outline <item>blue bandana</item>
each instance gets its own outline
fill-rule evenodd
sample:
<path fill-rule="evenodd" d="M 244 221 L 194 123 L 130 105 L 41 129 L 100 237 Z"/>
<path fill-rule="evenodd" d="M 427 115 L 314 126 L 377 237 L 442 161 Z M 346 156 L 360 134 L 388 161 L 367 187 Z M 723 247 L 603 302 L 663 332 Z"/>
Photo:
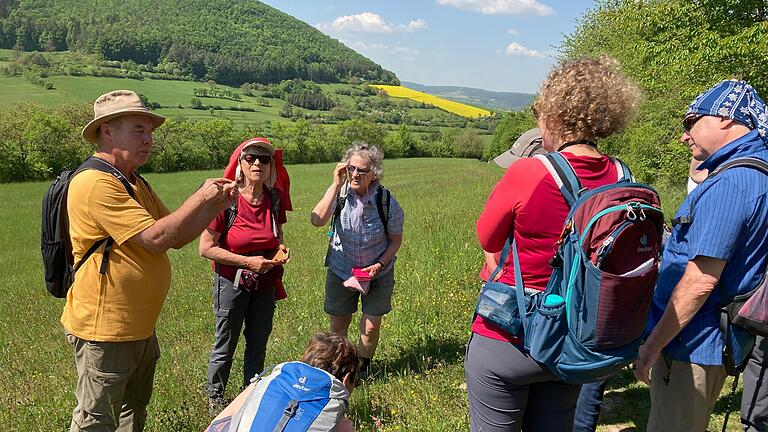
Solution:
<path fill-rule="evenodd" d="M 724 80 L 698 96 L 689 106 L 686 115 L 699 114 L 729 118 L 738 122 L 752 129 L 757 129 L 764 142 L 768 143 L 768 108 L 752 86 L 741 80 Z"/>

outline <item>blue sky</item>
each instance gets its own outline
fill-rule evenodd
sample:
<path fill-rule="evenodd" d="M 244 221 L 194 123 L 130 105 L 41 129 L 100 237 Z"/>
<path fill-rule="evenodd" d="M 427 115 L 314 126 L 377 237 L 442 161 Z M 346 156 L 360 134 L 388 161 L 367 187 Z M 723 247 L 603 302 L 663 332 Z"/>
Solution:
<path fill-rule="evenodd" d="M 592 0 L 396 0 L 265 0 L 268 4 L 314 26 L 397 74 L 400 79 L 428 85 L 451 85 L 481 88 L 490 90 L 535 93 L 554 62 L 558 47 L 564 36 L 573 32 L 579 18 L 594 4 Z"/>

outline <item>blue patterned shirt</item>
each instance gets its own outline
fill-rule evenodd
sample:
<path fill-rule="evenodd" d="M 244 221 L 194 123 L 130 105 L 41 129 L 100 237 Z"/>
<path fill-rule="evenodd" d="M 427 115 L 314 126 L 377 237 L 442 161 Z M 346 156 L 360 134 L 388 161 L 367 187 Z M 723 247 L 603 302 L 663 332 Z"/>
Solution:
<path fill-rule="evenodd" d="M 356 196 L 351 189 L 347 195 L 345 205 L 335 223 L 329 260 L 329 269 L 342 280 L 351 277 L 352 269 L 356 267 L 362 268 L 369 266 L 375 263 L 387 248 L 388 244 L 382 221 L 380 218 L 376 203 L 378 193 L 382 193 L 383 188 L 378 188 L 378 183 L 372 183 L 371 187 L 377 187 L 377 192 L 370 195 L 363 209 L 360 231 L 358 232 L 352 227 L 351 220 L 352 210 L 355 204 Z M 388 228 L 390 235 L 399 235 L 403 234 L 404 212 L 392 194 L 389 205 Z M 376 275 L 377 279 L 394 268 L 394 258 Z M 387 205 L 384 201 L 384 211 L 387 212 Z"/>
<path fill-rule="evenodd" d="M 768 237 L 765 230 L 768 222 L 768 176 L 754 168 L 733 168 L 703 182 L 690 193 L 676 213 L 675 218 L 690 216 L 692 221 L 674 226 L 664 253 L 648 325 L 648 332 L 660 321 L 674 289 L 682 277 L 689 261 L 701 256 L 727 261 L 718 284 L 694 318 L 664 349 L 664 353 L 675 360 L 705 365 L 722 365 L 723 336 L 719 328 L 720 306 L 723 301 L 720 290 L 725 289 L 731 294 L 748 292 L 760 282 L 765 271 L 768 254 Z M 736 158 L 749 156 L 768 161 L 768 149 L 754 130 L 746 135 L 728 144 L 710 156 L 698 168 L 713 171 L 725 162 Z M 730 345 L 737 357 L 739 347 L 732 338 Z"/>

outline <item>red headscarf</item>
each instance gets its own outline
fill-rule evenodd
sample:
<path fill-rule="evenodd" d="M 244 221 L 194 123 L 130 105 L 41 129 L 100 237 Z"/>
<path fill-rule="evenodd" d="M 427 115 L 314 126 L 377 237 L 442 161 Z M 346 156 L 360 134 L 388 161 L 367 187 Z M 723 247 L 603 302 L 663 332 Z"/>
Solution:
<path fill-rule="evenodd" d="M 273 158 L 276 177 L 273 187 L 278 193 L 280 197 L 281 214 L 277 216 L 278 223 L 285 223 L 287 220 L 286 215 L 286 211 L 292 211 L 292 204 L 290 196 L 290 179 L 287 171 L 283 164 L 283 149 L 275 149 Z M 246 145 L 260 142 L 268 144 L 274 148 L 272 144 L 268 139 L 261 137 L 255 137 L 242 142 L 232 153 L 229 162 L 224 171 L 224 177 L 232 180 L 236 180 L 236 173 L 240 160 L 241 153 Z"/>
<path fill-rule="evenodd" d="M 280 198 L 280 214 L 275 216 L 278 223 L 282 224 L 287 221 L 286 215 L 286 211 L 292 211 L 292 205 L 290 197 L 290 179 L 288 173 L 283 164 L 283 151 L 280 149 L 275 149 L 273 159 L 276 176 L 273 187 L 277 192 Z M 236 174 L 240 161 L 241 154 L 244 148 L 248 145 L 261 142 L 268 144 L 274 148 L 272 144 L 268 139 L 261 137 L 256 137 L 242 142 L 232 153 L 228 165 L 225 167 L 223 176 L 228 179 L 237 181 Z M 276 299 L 281 300 L 288 297 L 281 279 L 276 282 Z"/>

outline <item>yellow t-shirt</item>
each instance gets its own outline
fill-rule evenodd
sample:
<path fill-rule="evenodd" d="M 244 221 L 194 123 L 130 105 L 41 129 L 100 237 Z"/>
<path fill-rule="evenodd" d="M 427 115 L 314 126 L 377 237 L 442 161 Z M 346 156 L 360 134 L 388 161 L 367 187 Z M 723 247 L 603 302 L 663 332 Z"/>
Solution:
<path fill-rule="evenodd" d="M 103 258 L 104 245 L 94 252 L 77 272 L 68 294 L 61 321 L 67 331 L 85 340 L 109 342 L 133 341 L 149 338 L 152 334 L 170 285 L 170 264 L 166 254 L 156 255 L 142 247 L 126 241 L 153 225 L 156 221 L 170 213 L 156 195 L 139 179 L 133 187 L 136 199 L 132 199 L 121 182 L 110 174 L 94 170 L 86 170 L 74 177 L 69 186 L 67 206 L 74 259 L 76 264 L 95 241 L 111 236 L 115 243 L 110 254 L 106 275 L 101 276 L 99 270 Z"/>

